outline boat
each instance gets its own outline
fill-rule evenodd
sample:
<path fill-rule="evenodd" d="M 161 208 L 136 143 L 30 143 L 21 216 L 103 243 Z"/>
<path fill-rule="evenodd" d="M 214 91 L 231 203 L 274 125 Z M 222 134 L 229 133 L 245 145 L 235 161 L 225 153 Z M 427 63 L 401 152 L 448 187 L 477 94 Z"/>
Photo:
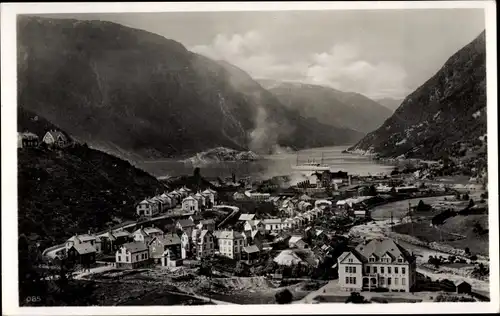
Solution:
<path fill-rule="evenodd" d="M 330 171 L 330 166 L 327 165 L 323 163 L 323 155 L 322 153 L 321 162 L 322 163 L 318 163 L 313 160 L 308 160 L 307 162 L 299 164 L 298 158 L 298 154 L 297 156 L 297 160 L 296 165 L 292 166 L 293 170 L 310 172 L 325 171 Z"/>

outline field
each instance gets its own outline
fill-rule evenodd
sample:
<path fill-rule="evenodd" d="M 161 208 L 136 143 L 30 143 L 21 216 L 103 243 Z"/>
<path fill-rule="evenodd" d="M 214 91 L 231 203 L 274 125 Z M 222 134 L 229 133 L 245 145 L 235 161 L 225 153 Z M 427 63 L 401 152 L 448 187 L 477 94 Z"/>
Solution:
<path fill-rule="evenodd" d="M 417 205 L 421 199 L 425 204 L 434 205 L 438 205 L 444 203 L 453 203 L 454 196 L 440 196 L 438 197 L 430 197 L 410 199 L 401 201 L 393 202 L 378 206 L 370 210 L 371 218 L 378 220 L 388 219 L 391 217 L 391 213 L 394 218 L 399 218 L 405 215 L 408 211 L 409 202 L 412 205 Z M 468 204 L 462 202 L 457 206 L 461 207 L 463 203 L 463 208 Z M 445 197 L 448 201 L 445 201 Z"/>

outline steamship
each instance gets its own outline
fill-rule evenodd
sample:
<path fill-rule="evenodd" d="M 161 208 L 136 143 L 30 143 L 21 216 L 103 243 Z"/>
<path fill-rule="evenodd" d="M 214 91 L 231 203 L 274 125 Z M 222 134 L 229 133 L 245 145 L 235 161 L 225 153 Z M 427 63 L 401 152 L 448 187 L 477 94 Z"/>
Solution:
<path fill-rule="evenodd" d="M 292 169 L 297 171 L 301 171 L 310 173 L 326 171 L 330 171 L 330 166 L 327 165 L 323 163 L 323 155 L 322 153 L 321 162 L 319 163 L 314 160 L 308 159 L 308 161 L 300 164 L 299 163 L 298 154 L 296 164 L 292 166 Z"/>

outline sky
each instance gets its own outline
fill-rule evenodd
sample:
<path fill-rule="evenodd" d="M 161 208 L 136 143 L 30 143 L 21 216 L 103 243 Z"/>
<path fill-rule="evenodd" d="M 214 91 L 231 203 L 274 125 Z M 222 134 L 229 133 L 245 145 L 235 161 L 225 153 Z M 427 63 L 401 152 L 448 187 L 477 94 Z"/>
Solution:
<path fill-rule="evenodd" d="M 413 9 L 409 10 L 362 10 L 246 12 L 196 12 L 77 14 L 58 16 L 68 18 L 105 20 L 149 31 L 180 42 L 188 49 L 214 59 L 227 61 L 241 68 L 256 79 L 272 79 L 282 81 L 295 81 L 328 86 L 344 91 L 357 92 L 372 98 L 403 98 L 421 85 L 440 69 L 448 58 L 479 35 L 485 28 L 484 10 L 480 9 Z"/>

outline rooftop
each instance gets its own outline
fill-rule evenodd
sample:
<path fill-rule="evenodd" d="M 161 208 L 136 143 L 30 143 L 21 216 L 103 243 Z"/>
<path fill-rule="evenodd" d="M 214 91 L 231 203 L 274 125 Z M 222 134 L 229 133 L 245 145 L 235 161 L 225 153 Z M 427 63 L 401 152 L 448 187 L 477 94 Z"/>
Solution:
<path fill-rule="evenodd" d="M 148 249 L 145 243 L 144 243 L 137 241 L 136 242 L 132 242 L 124 244 L 122 247 L 123 247 L 129 251 L 129 252 L 134 253 L 143 251 L 147 251 Z"/>

